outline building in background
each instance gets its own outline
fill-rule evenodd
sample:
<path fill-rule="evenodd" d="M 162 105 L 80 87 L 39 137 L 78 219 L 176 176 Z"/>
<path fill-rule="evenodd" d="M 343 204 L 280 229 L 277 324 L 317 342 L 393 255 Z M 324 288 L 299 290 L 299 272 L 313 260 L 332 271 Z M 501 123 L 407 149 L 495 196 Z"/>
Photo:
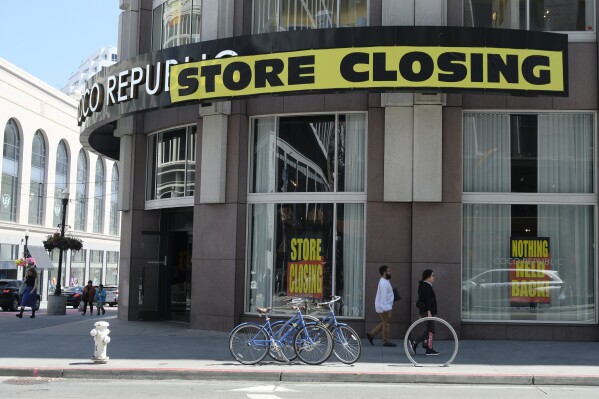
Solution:
<path fill-rule="evenodd" d="M 119 63 L 101 72 L 87 85 L 91 92 L 81 100 L 81 142 L 103 156 L 118 159 L 123 171 L 121 277 L 119 318 L 132 320 L 157 318 L 189 321 L 192 328 L 227 331 L 240 321 L 257 319 L 256 307 L 271 306 L 276 316 L 289 313 L 284 299 L 298 295 L 317 301 L 340 295 L 339 316 L 363 333 L 379 322 L 374 307 L 379 265 L 389 264 L 404 299 L 394 306 L 391 335 L 401 338 L 417 316 L 416 288 L 424 270 L 433 268 L 440 315 L 465 339 L 599 340 L 597 305 L 597 71 L 597 1 L 336 0 L 313 2 L 294 0 L 215 1 L 187 0 L 121 0 Z"/>
<path fill-rule="evenodd" d="M 66 234 L 83 239 L 83 249 L 77 252 L 68 251 L 63 255 L 62 287 L 84 285 L 89 278 L 96 284 L 119 284 L 120 220 L 118 205 L 119 179 L 119 167 L 117 162 L 90 152 L 81 146 L 77 124 L 77 103 L 69 96 L 30 75 L 7 61 L 0 59 L 0 119 L 3 142 L 0 152 L 1 181 L 0 186 L 0 278 L 22 278 L 23 270 L 15 265 L 14 260 L 23 256 L 25 243 L 41 271 L 40 292 L 44 302 L 54 291 L 57 276 L 58 250 L 54 250 L 49 260 L 41 242 L 49 235 L 59 231 L 62 218 L 62 194 L 65 189 L 69 194 L 66 219 Z M 25 241 L 26 231 L 29 235 Z"/>
<path fill-rule="evenodd" d="M 78 69 L 70 76 L 66 85 L 60 90 L 64 93 L 77 100 L 79 100 L 85 89 L 85 84 L 87 80 L 104 68 L 114 64 L 118 61 L 117 48 L 115 47 L 104 47 L 99 49 L 87 58 L 82 61 Z"/>

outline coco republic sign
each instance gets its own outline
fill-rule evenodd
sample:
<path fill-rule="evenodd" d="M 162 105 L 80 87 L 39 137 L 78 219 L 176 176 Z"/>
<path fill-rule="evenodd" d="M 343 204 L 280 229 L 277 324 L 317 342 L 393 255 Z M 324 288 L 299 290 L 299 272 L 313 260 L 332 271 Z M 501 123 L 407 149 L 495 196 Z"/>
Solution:
<path fill-rule="evenodd" d="M 102 71 L 88 81 L 87 88 L 79 103 L 78 122 L 84 132 L 124 115 L 191 102 L 209 102 L 264 95 L 302 94 L 366 90 L 379 92 L 392 91 L 485 92 L 525 95 L 567 96 L 567 35 L 551 33 L 497 29 L 450 27 L 364 27 L 272 33 L 215 40 L 167 49 L 126 60 Z"/>

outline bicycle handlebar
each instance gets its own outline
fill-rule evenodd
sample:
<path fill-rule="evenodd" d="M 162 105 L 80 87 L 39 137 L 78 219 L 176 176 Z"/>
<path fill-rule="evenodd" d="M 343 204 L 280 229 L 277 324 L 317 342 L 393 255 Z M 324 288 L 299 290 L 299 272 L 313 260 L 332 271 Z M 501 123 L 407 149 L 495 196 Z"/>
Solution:
<path fill-rule="evenodd" d="M 331 300 L 327 302 L 317 303 L 315 304 L 318 306 L 326 306 L 324 305 L 330 306 L 334 303 L 340 300 L 342 298 L 339 296 L 333 296 Z"/>

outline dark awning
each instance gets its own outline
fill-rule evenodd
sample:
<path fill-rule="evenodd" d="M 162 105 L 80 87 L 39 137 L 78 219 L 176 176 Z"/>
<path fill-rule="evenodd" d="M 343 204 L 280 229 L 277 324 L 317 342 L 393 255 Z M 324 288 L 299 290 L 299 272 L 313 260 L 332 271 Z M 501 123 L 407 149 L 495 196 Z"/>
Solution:
<path fill-rule="evenodd" d="M 28 250 L 31 255 L 36 261 L 36 268 L 41 269 L 52 269 L 56 268 L 49 256 L 47 251 L 43 247 L 37 246 L 28 246 Z"/>

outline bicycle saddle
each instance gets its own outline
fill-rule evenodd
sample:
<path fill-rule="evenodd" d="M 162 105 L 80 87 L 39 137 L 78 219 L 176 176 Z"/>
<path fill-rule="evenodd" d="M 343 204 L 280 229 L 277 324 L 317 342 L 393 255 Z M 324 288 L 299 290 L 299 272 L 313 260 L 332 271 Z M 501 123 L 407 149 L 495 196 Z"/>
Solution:
<path fill-rule="evenodd" d="M 258 313 L 265 314 L 271 311 L 272 308 L 271 307 L 263 308 L 258 307 L 257 309 L 256 307 L 256 310 Z"/>

